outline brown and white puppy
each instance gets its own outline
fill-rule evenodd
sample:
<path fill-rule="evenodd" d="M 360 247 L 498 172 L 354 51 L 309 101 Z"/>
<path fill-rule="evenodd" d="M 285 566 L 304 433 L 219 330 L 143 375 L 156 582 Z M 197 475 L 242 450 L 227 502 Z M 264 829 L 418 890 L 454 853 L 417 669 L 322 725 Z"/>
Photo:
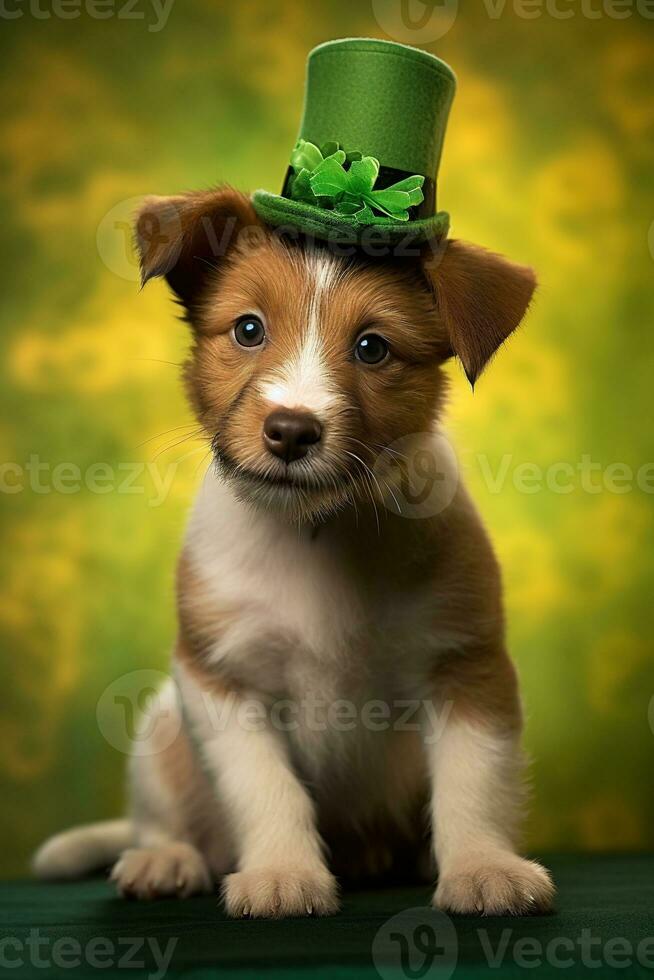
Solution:
<path fill-rule="evenodd" d="M 184 379 L 198 420 L 212 442 L 216 463 L 206 476 L 191 518 L 178 570 L 179 633 L 174 658 L 175 682 L 161 692 L 157 721 L 131 765 L 132 806 L 129 819 L 69 831 L 45 843 L 34 860 L 37 874 L 70 877 L 116 860 L 112 875 L 123 894 L 147 897 L 203 891 L 222 875 L 225 904 L 230 915 L 283 916 L 332 913 L 339 907 L 336 875 L 439 870 L 434 904 L 453 913 L 517 914 L 547 910 L 555 891 L 546 870 L 515 853 L 523 796 L 520 705 L 515 671 L 506 652 L 499 571 L 486 533 L 439 440 L 437 426 L 445 389 L 442 362 L 458 355 L 471 382 L 524 316 L 536 284 L 532 271 L 456 240 L 411 261 L 336 255 L 328 246 L 288 240 L 260 223 L 247 197 L 228 189 L 147 201 L 137 223 L 144 281 L 163 274 L 183 306 L 194 337 Z M 411 506 L 403 490 L 413 438 L 430 444 L 449 490 L 447 499 L 420 520 L 406 519 Z"/>

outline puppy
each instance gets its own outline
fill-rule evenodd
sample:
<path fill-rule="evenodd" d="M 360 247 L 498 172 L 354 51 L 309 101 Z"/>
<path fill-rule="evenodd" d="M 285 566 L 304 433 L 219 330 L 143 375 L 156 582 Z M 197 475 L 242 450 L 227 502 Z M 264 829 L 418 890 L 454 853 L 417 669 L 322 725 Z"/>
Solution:
<path fill-rule="evenodd" d="M 155 720 L 131 765 L 130 818 L 67 831 L 45 843 L 35 857 L 35 872 L 44 877 L 72 877 L 115 862 L 112 873 L 121 894 L 145 898 L 206 892 L 222 877 L 226 911 L 232 916 L 274 917 L 333 914 L 338 908 L 337 876 L 439 873 L 433 904 L 449 912 L 499 915 L 546 911 L 555 891 L 547 871 L 515 852 L 523 798 L 520 703 L 516 674 L 505 647 L 500 574 L 487 535 L 439 440 L 437 427 L 445 392 L 442 362 L 458 355 L 471 383 L 524 316 L 536 285 L 533 272 L 466 243 L 451 240 L 412 259 L 371 259 L 285 236 L 261 225 L 247 197 L 227 187 L 213 191 L 146 202 L 137 226 L 144 282 L 163 275 L 183 308 L 194 340 L 184 379 L 197 419 L 211 440 L 215 459 L 195 503 L 177 573 L 179 632 L 174 653 L 174 682 L 161 691 Z M 445 497 L 415 519 L 415 498 L 405 491 L 415 440 L 430 444 Z"/>

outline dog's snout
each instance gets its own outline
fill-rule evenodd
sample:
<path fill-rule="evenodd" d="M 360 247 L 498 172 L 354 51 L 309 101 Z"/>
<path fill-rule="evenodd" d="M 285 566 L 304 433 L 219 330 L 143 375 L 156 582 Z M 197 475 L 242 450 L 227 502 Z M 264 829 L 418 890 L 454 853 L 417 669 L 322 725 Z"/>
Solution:
<path fill-rule="evenodd" d="M 288 463 L 301 458 L 305 456 L 311 446 L 319 442 L 322 432 L 322 426 L 316 417 L 310 413 L 280 409 L 271 413 L 264 422 L 263 433 L 265 444 L 272 453 Z"/>

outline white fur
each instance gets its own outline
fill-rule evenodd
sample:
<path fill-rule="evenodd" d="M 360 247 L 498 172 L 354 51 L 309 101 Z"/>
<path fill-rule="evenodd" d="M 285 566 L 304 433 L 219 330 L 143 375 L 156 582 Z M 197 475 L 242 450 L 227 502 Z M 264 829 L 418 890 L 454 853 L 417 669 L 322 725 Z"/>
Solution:
<path fill-rule="evenodd" d="M 242 613 L 208 651 L 208 663 L 218 667 L 217 678 L 236 678 L 240 696 L 220 694 L 220 685 L 204 687 L 182 663 L 177 665 L 178 698 L 171 685 L 159 701 L 164 716 L 183 710 L 183 737 L 192 739 L 197 764 L 187 787 L 176 796 L 160 777 L 156 753 L 139 755 L 132 763 L 134 837 L 138 846 L 113 872 L 121 892 L 144 896 L 204 890 L 208 867 L 214 877 L 224 875 L 225 903 L 229 913 L 271 916 L 330 912 L 336 909 L 336 886 L 323 857 L 315 817 L 358 831 L 382 816 L 398 828 L 407 825 L 406 807 L 419 786 L 431 781 L 434 846 L 441 873 L 436 903 L 460 911 L 520 910 L 547 903 L 552 888 L 544 870 L 514 855 L 512 837 L 520 798 L 518 740 L 490 732 L 446 711 L 434 718 L 429 670 L 441 654 L 469 641 L 465 633 L 439 632 L 434 613 L 439 604 L 431 583 L 389 603 L 377 579 L 361 579 L 341 559 L 350 531 L 339 531 L 339 520 L 325 527 L 317 538 L 244 503 L 211 469 L 204 481 L 187 531 L 186 553 L 205 600 L 217 610 L 238 607 Z M 404 732 L 374 730 L 360 720 L 371 699 L 390 704 L 416 702 L 413 728 Z M 271 724 L 271 713 L 281 699 L 289 705 L 315 707 L 293 714 L 293 724 L 284 728 Z M 354 707 L 353 726 L 337 727 L 329 719 L 329 707 L 341 698 Z M 88 867 L 97 852 L 90 850 L 85 863 L 76 858 L 74 868 Z M 152 727 L 153 750 L 158 733 Z"/>
<path fill-rule="evenodd" d="M 517 827 L 524 790 L 521 778 L 523 762 L 517 733 L 500 732 L 454 713 L 448 719 L 437 742 L 427 747 L 427 755 L 433 789 L 431 807 L 432 838 L 439 877 L 434 903 L 445 910 L 465 914 L 501 915 L 509 911 L 515 914 L 529 913 L 548 906 L 552 899 L 553 887 L 547 872 L 538 864 L 519 857 L 515 852 Z"/>
<path fill-rule="evenodd" d="M 435 849 L 439 867 L 443 873 L 463 854 L 489 847 L 511 850 L 515 843 L 516 799 L 520 798 L 521 789 L 517 778 L 521 768 L 521 757 L 517 737 L 482 728 L 453 713 L 448 720 L 439 739 L 427 748 L 428 760 L 434 785 L 440 789 L 432 798 L 432 824 Z"/>
<path fill-rule="evenodd" d="M 180 841 L 162 841 L 159 845 L 151 848 L 132 848 L 125 851 L 112 869 L 111 877 L 121 895 L 145 899 L 169 896 L 187 897 L 192 894 L 210 891 L 212 886 L 211 875 L 203 857 L 195 847 Z"/>
<path fill-rule="evenodd" d="M 322 419 L 340 403 L 340 396 L 330 376 L 325 355 L 321 329 L 321 316 L 330 291 L 338 279 L 341 270 L 336 259 L 327 253 L 310 253 L 306 256 L 308 287 L 306 313 L 306 324 L 298 351 L 272 376 L 264 379 L 260 385 L 261 394 L 269 403 L 291 409 L 304 408 Z"/>
<path fill-rule="evenodd" d="M 517 737 L 493 732 L 463 719 L 445 705 L 439 716 L 434 716 L 429 671 L 441 654 L 471 641 L 465 631 L 439 630 L 434 614 L 439 601 L 431 582 L 390 603 L 374 581 L 361 581 L 340 558 L 347 535 L 339 539 L 337 520 L 316 538 L 236 499 L 212 472 L 208 474 L 196 503 L 187 538 L 187 552 L 205 593 L 217 609 L 238 606 L 248 611 L 223 633 L 208 655 L 225 677 L 235 676 L 252 692 L 251 701 L 263 709 L 259 731 L 251 731 L 218 694 L 202 691 L 183 669 L 180 673 L 180 689 L 218 795 L 227 806 L 229 826 L 238 826 L 237 865 L 240 874 L 261 873 L 261 869 L 300 866 L 302 884 L 293 894 L 331 894 L 313 822 L 314 805 L 328 821 L 345 821 L 352 827 L 364 827 L 374 815 L 384 814 L 400 827 L 409 790 L 423 777 L 434 787 L 432 811 L 435 851 L 443 876 L 438 903 L 449 905 L 449 883 L 456 882 L 454 904 L 466 911 L 518 908 L 547 901 L 549 882 L 544 871 L 515 856 L 513 836 L 521 799 L 521 759 Z M 415 700 L 420 729 L 404 734 L 401 767 L 394 766 L 393 755 L 399 744 L 394 731 L 381 735 L 362 724 L 360 711 L 373 698 L 391 704 Z M 318 714 L 294 713 L 293 726 L 281 733 L 269 726 L 267 710 L 281 698 L 293 705 L 319 702 L 325 707 L 341 699 L 354 706 L 356 720 L 350 730 L 314 726 Z M 238 877 L 226 886 L 227 909 L 250 907 L 242 895 L 265 891 L 265 882 Z M 494 862 L 491 886 L 480 894 L 476 878 L 486 856 Z M 298 908 L 287 894 L 278 898 L 287 912 Z M 297 776 L 313 787 L 311 801 Z M 465 506 L 460 490 L 451 508 Z M 424 777 L 419 772 L 424 757 Z"/>
<path fill-rule="evenodd" d="M 161 692 L 159 722 L 147 731 L 151 752 L 140 752 L 131 762 L 132 821 L 64 835 L 45 845 L 35 860 L 38 874 L 77 873 L 119 857 L 113 874 L 120 891 L 142 897 L 205 891 L 211 878 L 225 875 L 224 894 L 229 914 L 271 916 L 334 912 L 337 888 L 324 857 L 318 823 L 365 841 L 366 829 L 383 823 L 397 830 L 415 829 L 411 808 L 430 792 L 434 848 L 441 872 L 435 903 L 454 911 L 519 911 L 546 905 L 552 890 L 545 871 L 514 854 L 514 826 L 521 799 L 518 737 L 494 732 L 444 705 L 438 714 L 434 677 L 440 656 L 454 654 L 474 641 L 461 614 L 458 629 L 447 612 L 466 599 L 452 582 L 439 593 L 432 577 L 413 576 L 411 589 L 390 588 L 381 539 L 361 539 L 376 561 L 353 560 L 353 546 L 361 548 L 351 512 L 345 510 L 321 527 L 317 538 L 311 528 L 280 519 L 277 513 L 247 503 L 211 469 L 199 493 L 188 528 L 185 553 L 202 605 L 220 621 L 197 673 L 180 659 L 176 667 L 177 688 L 171 683 Z M 322 331 L 325 303 L 341 272 L 334 259 L 318 252 L 306 255 L 308 281 L 305 324 L 297 351 L 279 371 L 262 382 L 261 392 L 271 404 L 310 410 L 323 420 L 338 410 L 342 398 L 328 369 Z M 374 702 L 392 710 L 413 706 L 412 727 L 387 724 L 383 731 L 363 719 Z M 175 746 L 185 764 L 172 780 L 165 764 L 166 724 L 180 729 Z M 447 499 L 447 524 L 472 511 L 464 490 L 451 481 L 453 500 Z M 331 709 L 340 702 L 349 707 L 353 724 L 336 724 Z M 275 713 L 281 704 L 293 713 L 285 726 Z M 399 556 L 409 567 L 413 551 Z"/>
<path fill-rule="evenodd" d="M 144 736 L 139 733 L 139 752 L 130 759 L 129 772 L 131 813 L 134 826 L 134 845 L 140 851 L 163 850 L 164 863 L 174 863 L 178 856 L 174 845 L 181 840 L 201 846 L 208 866 L 215 876 L 226 873 L 234 864 L 234 849 L 231 835 L 226 832 L 226 820 L 223 806 L 215 796 L 211 784 L 198 758 L 192 772 L 186 772 L 186 787 L 172 787 L 164 777 L 158 762 L 159 755 L 177 739 L 190 743 L 178 684 L 172 678 L 160 689 L 154 715 L 139 727 L 148 733 Z M 116 879 L 121 889 L 130 878 L 131 867 L 122 866 L 120 875 Z M 199 882 L 203 875 L 189 873 L 185 878 L 192 894 L 191 881 Z M 185 859 L 184 863 L 198 866 L 197 859 Z M 213 833 L 213 828 L 220 828 L 220 833 Z"/>
<path fill-rule="evenodd" d="M 181 665 L 177 675 L 191 725 L 200 745 L 204 764 L 226 809 L 230 823 L 238 829 L 238 861 L 240 870 L 282 866 L 291 853 L 298 867 L 322 868 L 320 844 L 315 828 L 314 808 L 309 796 L 294 774 L 285 741 L 263 716 L 260 724 L 239 714 L 223 695 L 203 690 Z"/>
<path fill-rule="evenodd" d="M 61 880 L 80 877 L 115 860 L 121 852 L 130 846 L 133 840 L 134 830 L 133 824 L 128 819 L 118 819 L 74 828 L 56 835 L 45 842 L 38 850 L 32 860 L 33 871 L 39 878 Z"/>
<path fill-rule="evenodd" d="M 191 518 L 187 537 L 188 551 L 195 569 L 218 608 L 246 601 L 250 615 L 240 618 L 214 648 L 213 657 L 217 661 L 227 655 L 247 657 L 248 648 L 260 638 L 275 635 L 301 637 L 303 643 L 332 658 L 342 648 L 345 638 L 361 620 L 360 598 L 350 589 L 331 559 L 330 551 L 311 539 L 310 531 L 299 533 L 297 528 L 263 511 L 255 511 L 235 497 L 214 471 L 210 470 L 205 477 Z"/>
<path fill-rule="evenodd" d="M 467 635 L 434 631 L 434 597 L 432 585 L 389 608 L 386 597 L 347 572 L 338 560 L 339 542 L 326 527 L 317 539 L 237 500 L 226 485 L 210 470 L 198 496 L 187 534 L 187 552 L 205 593 L 217 609 L 245 605 L 247 612 L 225 629 L 208 654 L 223 675 L 244 681 L 265 705 L 285 699 L 300 707 L 286 736 L 302 775 L 312 784 L 323 808 L 337 817 L 344 797 L 348 799 L 348 818 L 354 825 L 363 823 L 372 813 L 388 811 L 400 823 L 406 800 L 388 793 L 388 755 L 391 741 L 360 721 L 371 702 L 379 700 L 406 712 L 405 701 L 415 705 L 406 739 L 415 741 L 415 754 L 421 766 L 420 733 L 438 737 L 439 721 L 423 704 L 431 708 L 431 687 L 426 674 L 442 651 L 467 642 Z M 350 704 L 357 719 L 349 731 L 330 724 L 329 705 L 340 700 Z"/>

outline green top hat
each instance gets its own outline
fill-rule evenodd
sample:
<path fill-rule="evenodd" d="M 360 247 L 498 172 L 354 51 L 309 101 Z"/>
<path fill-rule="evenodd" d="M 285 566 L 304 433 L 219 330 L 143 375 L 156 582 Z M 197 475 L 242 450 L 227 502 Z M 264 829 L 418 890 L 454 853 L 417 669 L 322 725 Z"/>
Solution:
<path fill-rule="evenodd" d="M 303 119 L 281 196 L 258 189 L 253 195 L 253 204 L 260 217 L 273 226 L 288 226 L 322 239 L 353 244 L 371 236 L 392 243 L 408 239 L 420 241 L 447 236 L 449 214 L 436 211 L 436 180 L 447 119 L 456 86 L 455 75 L 447 64 L 425 51 L 396 43 L 370 39 L 345 39 L 323 43 L 309 54 Z"/>

